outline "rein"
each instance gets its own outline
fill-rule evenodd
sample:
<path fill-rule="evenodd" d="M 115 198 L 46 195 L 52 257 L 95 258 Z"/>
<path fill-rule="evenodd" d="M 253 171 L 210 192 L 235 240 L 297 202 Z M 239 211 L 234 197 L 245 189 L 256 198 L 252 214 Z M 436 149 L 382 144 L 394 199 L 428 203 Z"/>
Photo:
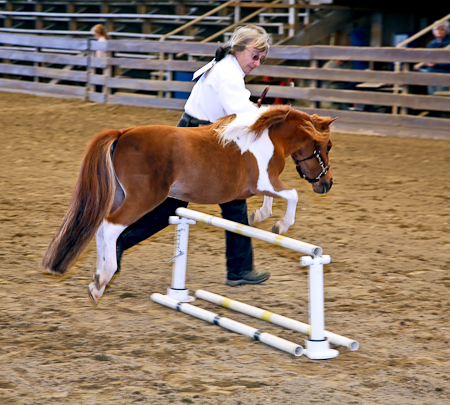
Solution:
<path fill-rule="evenodd" d="M 316 146 L 314 151 L 313 154 L 306 158 L 301 160 L 296 159 L 295 157 L 291 155 L 292 158 L 296 166 L 296 169 L 300 176 L 306 180 L 310 183 L 314 183 L 320 180 L 321 177 L 327 174 L 327 173 L 330 168 L 330 164 L 327 166 L 325 166 L 319 152 L 318 144 L 316 141 Z M 321 171 L 317 177 L 313 178 L 309 178 L 303 173 L 301 168 L 300 163 L 314 158 L 317 158 L 320 166 L 321 167 Z"/>

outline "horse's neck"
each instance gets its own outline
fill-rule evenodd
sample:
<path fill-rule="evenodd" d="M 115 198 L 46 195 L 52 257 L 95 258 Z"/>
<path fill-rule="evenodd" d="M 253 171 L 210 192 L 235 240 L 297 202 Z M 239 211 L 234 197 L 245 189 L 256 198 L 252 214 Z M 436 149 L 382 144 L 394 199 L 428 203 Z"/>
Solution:
<path fill-rule="evenodd" d="M 271 130 L 271 137 L 275 147 L 275 150 L 277 150 L 284 154 L 284 158 L 288 156 L 300 149 L 308 142 L 313 140 L 309 130 L 304 128 L 304 127 L 289 123 L 286 123 L 276 128 Z"/>

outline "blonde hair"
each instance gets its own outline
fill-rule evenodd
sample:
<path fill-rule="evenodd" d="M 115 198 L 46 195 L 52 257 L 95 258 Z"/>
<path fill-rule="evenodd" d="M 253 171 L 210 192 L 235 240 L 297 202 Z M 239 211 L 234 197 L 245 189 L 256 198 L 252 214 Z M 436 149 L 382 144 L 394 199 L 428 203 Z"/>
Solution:
<path fill-rule="evenodd" d="M 260 52 L 267 53 L 270 47 L 269 42 L 269 37 L 266 31 L 261 27 L 251 24 L 247 24 L 249 25 L 242 26 L 235 30 L 227 45 L 231 47 L 230 53 L 234 55 L 236 52 L 240 52 L 244 50 L 249 44 L 256 50 Z"/>
<path fill-rule="evenodd" d="M 105 39 L 109 39 L 107 31 L 104 25 L 100 24 L 98 24 L 93 27 L 92 27 L 91 31 L 92 33 L 96 33 L 103 37 L 105 37 Z"/>

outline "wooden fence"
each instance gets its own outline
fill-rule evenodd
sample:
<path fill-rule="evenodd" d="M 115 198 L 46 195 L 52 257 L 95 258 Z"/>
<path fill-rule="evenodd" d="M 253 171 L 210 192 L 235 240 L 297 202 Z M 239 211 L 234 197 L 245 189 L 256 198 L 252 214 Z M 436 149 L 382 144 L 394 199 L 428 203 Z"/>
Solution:
<path fill-rule="evenodd" d="M 315 46 L 310 47 L 274 46 L 270 48 L 270 58 L 266 64 L 254 70 L 246 85 L 256 99 L 267 83 L 271 84 L 268 101 L 280 99 L 310 113 L 339 116 L 336 127 L 346 131 L 448 138 L 448 119 L 429 116 L 450 114 L 450 97 L 426 95 L 426 86 L 436 85 L 450 87 L 450 75 L 408 71 L 409 66 L 418 62 L 450 63 L 450 54 L 447 50 L 423 49 L 373 48 Z M 187 96 L 194 84 L 190 79 L 192 73 L 212 58 L 218 45 L 209 43 L 120 40 L 100 41 L 0 33 L 0 91 L 17 91 L 40 95 L 78 98 L 100 103 L 121 104 L 176 109 L 182 110 Z M 385 70 L 326 69 L 320 67 L 326 59 L 365 62 L 382 65 Z M 323 109 L 324 103 L 346 104 L 350 109 L 336 111 L 327 107 Z M 326 88 L 332 82 L 349 83 L 351 89 Z M 390 71 L 391 65 L 400 61 L 405 68 L 400 72 Z M 98 50 L 106 52 L 106 57 L 100 58 L 94 56 Z"/>

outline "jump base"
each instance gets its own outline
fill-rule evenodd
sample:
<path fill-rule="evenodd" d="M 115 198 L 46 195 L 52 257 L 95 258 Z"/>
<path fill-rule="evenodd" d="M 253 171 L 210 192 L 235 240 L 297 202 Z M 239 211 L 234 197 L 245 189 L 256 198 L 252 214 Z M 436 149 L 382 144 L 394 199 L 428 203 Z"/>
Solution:
<path fill-rule="evenodd" d="M 328 339 L 321 341 L 314 341 L 307 339 L 305 341 L 306 345 L 306 349 L 304 353 L 308 358 L 316 360 L 322 360 L 334 358 L 338 356 L 339 352 L 336 350 L 330 348 Z"/>
<path fill-rule="evenodd" d="M 195 297 L 189 295 L 189 290 L 187 289 L 176 289 L 169 287 L 167 290 L 167 296 L 181 302 L 191 302 L 195 300 Z"/>

